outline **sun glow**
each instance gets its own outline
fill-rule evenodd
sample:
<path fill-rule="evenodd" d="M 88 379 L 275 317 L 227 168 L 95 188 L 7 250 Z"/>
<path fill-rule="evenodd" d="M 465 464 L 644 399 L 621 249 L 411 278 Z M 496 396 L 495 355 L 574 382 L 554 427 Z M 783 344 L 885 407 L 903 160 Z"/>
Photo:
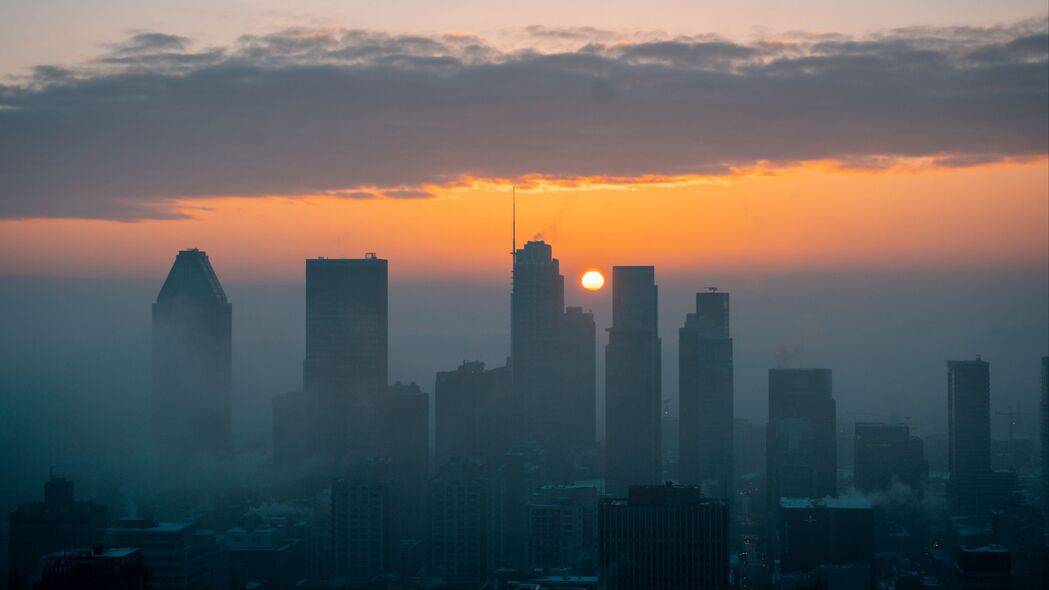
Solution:
<path fill-rule="evenodd" d="M 596 270 L 590 270 L 583 274 L 580 281 L 583 288 L 590 291 L 598 291 L 604 286 L 605 280 L 602 274 Z"/>

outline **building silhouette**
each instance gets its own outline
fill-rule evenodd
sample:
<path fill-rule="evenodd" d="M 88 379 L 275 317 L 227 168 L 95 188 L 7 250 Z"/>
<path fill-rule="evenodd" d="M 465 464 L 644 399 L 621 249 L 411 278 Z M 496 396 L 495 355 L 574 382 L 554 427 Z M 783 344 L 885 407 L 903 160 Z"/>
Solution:
<path fill-rule="evenodd" d="M 696 312 L 688 314 L 684 325 L 679 331 L 679 474 L 683 484 L 702 485 L 709 495 L 721 498 L 731 498 L 733 494 L 734 473 L 733 468 L 733 393 L 734 389 L 733 342 L 730 336 L 729 309 L 729 294 L 713 290 L 696 294 Z"/>
<path fill-rule="evenodd" d="M 106 508 L 89 501 L 75 501 L 73 482 L 62 477 L 52 477 L 44 485 L 44 501 L 21 505 L 17 510 L 9 513 L 8 538 L 8 587 L 14 590 L 22 590 L 31 587 L 31 582 L 39 569 L 39 559 L 48 554 L 65 549 L 92 547 L 94 530 L 106 525 Z"/>
<path fill-rule="evenodd" d="M 481 583 L 489 577 L 492 565 L 492 528 L 490 478 L 483 464 L 471 461 L 455 461 L 443 465 L 429 484 L 430 504 L 430 571 L 432 577 L 451 583 Z"/>
<path fill-rule="evenodd" d="M 1042 471 L 1044 500 L 1043 505 L 1043 513 L 1049 520 L 1049 356 L 1042 356 L 1041 361 L 1041 403 L 1040 407 Z"/>
<path fill-rule="evenodd" d="M 870 587 L 873 583 L 875 552 L 875 535 L 874 512 L 870 502 L 861 498 L 842 499 L 832 498 L 780 498 L 780 544 L 781 570 L 784 575 L 795 574 L 805 574 L 818 577 L 821 566 L 843 566 L 858 565 L 865 578 L 865 586 Z"/>
<path fill-rule="evenodd" d="M 767 455 L 766 466 L 769 503 L 776 509 L 782 497 L 820 498 L 837 495 L 836 475 L 836 406 L 832 394 L 832 374 L 830 369 L 770 369 L 769 374 L 769 417 L 766 440 Z"/>
<path fill-rule="evenodd" d="M 306 566 L 307 548 L 304 541 L 293 536 L 292 524 L 279 518 L 270 523 L 265 519 L 252 519 L 241 526 L 229 528 L 221 539 L 226 551 L 230 588 L 248 588 L 250 583 L 262 588 L 294 588 L 299 581 L 306 577 Z"/>
<path fill-rule="evenodd" d="M 888 491 L 896 480 L 921 494 L 923 482 L 928 472 L 928 465 L 924 457 L 922 440 L 910 434 L 909 428 L 905 425 L 874 423 L 856 423 L 854 435 L 854 475 L 855 487 L 863 492 Z"/>
<path fill-rule="evenodd" d="M 606 350 L 606 438 L 605 445 L 606 467 L 606 492 L 622 496 L 631 485 L 655 485 L 661 481 L 661 341 L 658 335 L 657 317 L 658 290 L 654 280 L 654 266 L 615 266 L 613 270 L 613 321 Z"/>
<path fill-rule="evenodd" d="M 593 313 L 583 311 L 582 307 L 566 307 L 562 320 L 561 331 L 561 403 L 556 414 L 550 417 L 558 421 L 557 430 L 564 434 L 564 443 L 575 457 L 593 450 L 596 445 L 597 400 L 596 395 L 596 328 Z M 577 469 L 570 473 L 578 473 Z"/>
<path fill-rule="evenodd" d="M 149 575 L 149 588 L 157 590 L 203 590 L 213 587 L 216 577 L 214 569 L 215 542 L 213 535 L 200 531 L 197 522 L 160 522 L 147 518 L 129 517 L 123 518 L 97 531 L 97 545 L 104 549 L 115 549 L 127 547 L 141 548 L 144 565 Z"/>
<path fill-rule="evenodd" d="M 334 576 L 353 582 L 366 582 L 389 571 L 393 554 L 392 525 L 392 514 L 396 508 L 392 502 L 393 488 L 388 462 L 367 460 L 355 465 L 346 475 L 335 480 L 332 485 L 331 504 L 331 526 Z"/>
<path fill-rule="evenodd" d="M 369 253 L 363 259 L 311 259 L 306 261 L 306 355 L 303 365 L 303 388 L 308 400 L 317 410 L 316 431 L 320 452 L 327 455 L 337 469 L 361 458 L 374 455 L 377 451 L 382 397 L 386 394 L 388 381 L 388 262 Z"/>
<path fill-rule="evenodd" d="M 175 460 L 198 454 L 217 455 L 229 453 L 232 448 L 232 307 L 205 252 L 195 249 L 180 250 L 152 308 L 152 426 L 154 441 L 164 460 Z"/>
<path fill-rule="evenodd" d="M 574 575 L 595 575 L 598 555 L 598 515 L 599 493 L 594 486 L 578 484 L 563 485 L 553 484 L 540 487 L 532 496 L 528 505 L 528 567 L 549 571 L 554 569 L 570 571 Z"/>
<path fill-rule="evenodd" d="M 528 242 L 515 252 L 513 264 L 513 284 L 511 296 L 511 365 L 515 413 L 519 418 L 515 434 L 518 438 L 535 437 L 545 444 L 564 448 L 564 433 L 554 430 L 561 423 L 552 419 L 553 410 L 561 405 L 561 322 L 564 311 L 564 279 L 559 270 L 559 261 L 552 257 L 552 247 L 541 240 Z"/>
<path fill-rule="evenodd" d="M 673 486 L 668 483 L 663 486 L 631 486 L 627 498 L 607 498 L 600 502 L 600 565 L 602 582 L 607 590 L 728 589 L 730 580 L 728 532 L 729 518 L 727 500 L 705 498 L 697 486 Z"/>
<path fill-rule="evenodd" d="M 949 469 L 948 500 L 951 511 L 957 515 L 987 515 L 1001 504 L 1018 485 L 1016 472 L 1007 470 L 993 471 L 991 465 L 990 422 L 990 375 L 989 364 L 978 357 L 976 360 L 948 361 L 948 463 Z"/>
<path fill-rule="evenodd" d="M 958 547 L 954 564 L 955 586 L 956 590 L 1013 590 L 1014 586 L 1010 553 L 1004 546 L 993 544 L 984 546 L 964 545 Z"/>
<path fill-rule="evenodd" d="M 439 469 L 442 465 L 455 459 L 473 460 L 500 455 L 508 449 L 511 439 L 510 427 L 511 411 L 511 375 L 508 367 L 486 370 L 483 361 L 462 362 L 456 370 L 437 373 L 434 399 L 435 423 L 435 467 Z"/>
<path fill-rule="evenodd" d="M 382 443 L 382 456 L 388 458 L 391 484 L 391 503 L 395 508 L 391 513 L 392 561 L 389 566 L 393 571 L 405 574 L 414 573 L 426 565 L 417 558 L 428 537 L 427 488 L 430 475 L 430 428 L 429 395 L 414 383 L 406 384 L 396 383 L 390 387 L 385 402 Z"/>

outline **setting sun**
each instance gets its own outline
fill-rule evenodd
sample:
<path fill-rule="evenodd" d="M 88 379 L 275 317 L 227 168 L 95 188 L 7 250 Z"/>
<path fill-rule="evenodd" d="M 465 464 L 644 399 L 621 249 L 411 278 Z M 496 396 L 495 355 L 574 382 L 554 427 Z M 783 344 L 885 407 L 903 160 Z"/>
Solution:
<path fill-rule="evenodd" d="M 591 291 L 596 291 L 601 289 L 605 285 L 605 280 L 601 272 L 594 270 L 590 270 L 583 274 L 581 278 L 581 284 L 584 289 Z"/>

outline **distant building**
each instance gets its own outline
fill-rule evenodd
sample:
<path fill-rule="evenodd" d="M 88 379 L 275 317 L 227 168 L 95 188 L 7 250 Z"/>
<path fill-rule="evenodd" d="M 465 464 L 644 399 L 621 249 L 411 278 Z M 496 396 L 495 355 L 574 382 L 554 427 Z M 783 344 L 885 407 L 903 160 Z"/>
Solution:
<path fill-rule="evenodd" d="M 390 387 L 384 403 L 385 407 L 382 442 L 383 455 L 389 459 L 391 484 L 391 504 L 394 508 L 391 515 L 393 554 L 392 571 L 406 575 L 419 571 L 426 564 L 418 558 L 428 536 L 427 487 L 430 475 L 430 430 L 429 395 L 414 383 L 406 385 L 397 383 Z"/>
<path fill-rule="evenodd" d="M 105 526 L 106 520 L 106 508 L 91 502 L 74 500 L 74 482 L 61 477 L 52 477 L 44 486 L 44 501 L 21 505 L 17 510 L 9 513 L 8 571 L 8 585 L 13 590 L 29 589 L 39 569 L 38 560 L 45 555 L 65 549 L 92 547 L 94 529 Z"/>
<path fill-rule="evenodd" d="M 212 588 L 215 574 L 213 567 L 215 544 L 212 536 L 199 531 L 196 522 L 159 522 L 146 518 L 122 518 L 108 527 L 97 530 L 97 544 L 107 550 L 125 547 L 141 548 L 144 565 L 149 575 L 149 587 L 154 590 L 203 590 Z"/>
<path fill-rule="evenodd" d="M 1013 590 L 1011 557 L 1009 551 L 1001 545 L 974 546 L 964 545 L 958 548 L 955 561 L 955 589 L 960 590 Z"/>
<path fill-rule="evenodd" d="M 492 535 L 490 477 L 482 465 L 476 462 L 456 461 L 442 466 L 430 483 L 430 576 L 451 583 L 469 584 L 484 582 L 492 570 Z"/>
<path fill-rule="evenodd" d="M 733 470 L 733 395 L 734 387 L 733 342 L 730 336 L 729 307 L 729 294 L 713 290 L 696 294 L 696 312 L 688 314 L 684 325 L 679 331 L 679 355 L 680 477 L 683 484 L 702 485 L 709 495 L 721 498 L 731 498 L 733 494 L 734 475 Z"/>
<path fill-rule="evenodd" d="M 471 460 L 500 455 L 508 448 L 511 438 L 509 431 L 513 416 L 510 411 L 511 371 L 505 367 L 487 370 L 483 361 L 463 362 L 457 370 L 437 373 L 434 402 L 435 420 L 435 467 L 439 469 L 444 464 L 455 459 Z"/>
<path fill-rule="evenodd" d="M 844 566 L 860 564 L 867 577 L 865 586 L 869 587 L 873 582 L 875 547 L 874 516 L 871 503 L 863 499 L 809 498 L 780 498 L 780 545 L 781 568 L 784 575 L 803 573 L 818 572 L 821 566 Z M 828 573 L 840 576 L 845 572 L 831 568 Z"/>
<path fill-rule="evenodd" d="M 728 507 L 726 501 L 704 497 L 697 486 L 673 486 L 669 484 L 662 486 L 632 486 L 626 498 L 601 500 L 600 509 L 600 550 L 601 576 L 607 590 L 729 589 Z"/>
<path fill-rule="evenodd" d="M 198 454 L 219 455 L 232 451 L 232 308 L 205 252 L 195 249 L 180 251 L 152 307 L 152 424 L 154 441 L 165 460 L 175 460 Z"/>
<path fill-rule="evenodd" d="M 863 492 L 880 491 L 888 491 L 895 480 L 921 494 L 923 482 L 928 472 L 928 465 L 924 457 L 922 439 L 911 435 L 908 426 L 877 423 L 856 423 L 854 435 L 854 470 L 855 487 Z"/>
<path fill-rule="evenodd" d="M 658 335 L 658 293 L 653 266 L 615 266 L 613 270 L 613 321 L 606 350 L 606 438 L 605 446 L 606 468 L 606 490 L 612 495 L 622 495 L 632 485 L 654 485 L 661 481 L 662 461 L 660 432 L 662 409 L 661 368 L 661 341 Z"/>
<path fill-rule="evenodd" d="M 559 420 L 558 430 L 563 433 L 565 445 L 573 455 L 593 449 L 596 445 L 597 402 L 596 393 L 596 328 L 593 313 L 583 311 L 582 307 L 567 307 L 562 319 L 561 330 L 561 401 L 563 405 L 559 413 L 551 417 Z"/>
<path fill-rule="evenodd" d="M 528 505 L 528 567 L 544 571 L 567 570 L 576 575 L 595 575 L 598 555 L 598 492 L 595 487 L 586 485 L 545 485 L 534 493 Z"/>
<path fill-rule="evenodd" d="M 1043 513 L 1049 520 L 1049 356 L 1043 356 L 1041 360 L 1041 443 L 1043 490 L 1044 499 L 1043 506 Z"/>
<path fill-rule="evenodd" d="M 950 476 L 948 487 L 948 499 L 952 513 L 961 515 L 976 514 L 986 515 L 999 506 L 1018 485 L 1016 473 L 1009 471 L 991 471 L 990 419 L 990 380 L 989 363 L 978 358 L 971 361 L 948 361 L 948 410 L 949 450 L 948 457 Z"/>
<path fill-rule="evenodd" d="M 513 288 L 511 296 L 511 365 L 515 414 L 519 417 L 515 429 L 515 438 L 533 437 L 548 446 L 563 448 L 565 432 L 556 432 L 555 427 L 561 423 L 553 418 L 553 408 L 560 407 L 561 381 L 561 322 L 564 312 L 564 279 L 559 270 L 559 261 L 552 257 L 552 247 L 542 240 L 528 242 L 514 253 L 513 268 Z"/>
<path fill-rule="evenodd" d="M 370 253 L 361 259 L 311 259 L 306 261 L 306 355 L 303 365 L 303 392 L 312 399 L 318 413 L 315 428 L 320 450 L 332 464 L 331 468 L 337 471 L 361 458 L 374 455 L 379 444 L 380 404 L 388 385 L 388 262 Z"/>
<path fill-rule="evenodd" d="M 391 501 L 393 485 L 390 476 L 388 462 L 366 461 L 353 467 L 346 476 L 336 479 L 332 486 L 331 507 L 331 525 L 334 575 L 355 582 L 365 582 L 388 572 L 391 561 L 392 545 L 391 524 L 393 508 Z"/>
<path fill-rule="evenodd" d="M 97 551 L 90 549 L 69 549 L 49 554 L 42 558 L 40 570 L 41 578 L 34 586 L 35 590 L 145 590 L 149 588 L 148 576 L 143 559 L 142 550 L 137 548 L 119 548 Z"/>
<path fill-rule="evenodd" d="M 769 501 L 774 508 L 782 497 L 797 497 L 820 498 L 837 495 L 836 450 L 836 406 L 832 394 L 832 374 L 830 369 L 771 369 L 769 373 L 769 421 L 767 427 L 767 481 Z"/>
<path fill-rule="evenodd" d="M 516 445 L 492 463 L 495 467 L 490 480 L 490 517 L 492 536 L 491 566 L 497 569 L 510 569 L 523 571 L 528 562 L 528 503 L 543 481 L 541 466 L 544 462 L 543 448 L 533 443 L 522 443 Z"/>

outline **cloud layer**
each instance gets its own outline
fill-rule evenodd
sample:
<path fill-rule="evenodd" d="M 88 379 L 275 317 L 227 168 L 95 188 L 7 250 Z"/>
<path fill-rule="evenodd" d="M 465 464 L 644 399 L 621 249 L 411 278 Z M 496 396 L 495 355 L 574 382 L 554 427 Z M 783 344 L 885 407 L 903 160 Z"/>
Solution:
<path fill-rule="evenodd" d="M 904 158 L 928 158 L 942 166 L 968 166 L 1014 158 L 1043 157 L 1049 150 L 1049 29 L 1044 18 L 1002 28 L 912 28 L 863 38 L 796 33 L 741 44 L 712 36 L 668 37 L 653 33 L 627 36 L 599 30 L 528 28 L 494 41 L 468 35 L 410 36 L 351 30 L 291 30 L 272 35 L 243 37 L 231 47 L 196 48 L 191 39 L 159 33 L 138 33 L 90 63 L 71 68 L 39 67 L 31 77 L 0 86 L 0 218 L 69 217 L 128 219 L 172 216 L 172 199 L 221 195 L 328 194 L 350 198 L 426 198 L 429 185 L 452 184 L 473 178 L 640 179 L 724 174 L 761 163 L 783 165 L 827 159 L 847 166 L 879 166 Z"/>

